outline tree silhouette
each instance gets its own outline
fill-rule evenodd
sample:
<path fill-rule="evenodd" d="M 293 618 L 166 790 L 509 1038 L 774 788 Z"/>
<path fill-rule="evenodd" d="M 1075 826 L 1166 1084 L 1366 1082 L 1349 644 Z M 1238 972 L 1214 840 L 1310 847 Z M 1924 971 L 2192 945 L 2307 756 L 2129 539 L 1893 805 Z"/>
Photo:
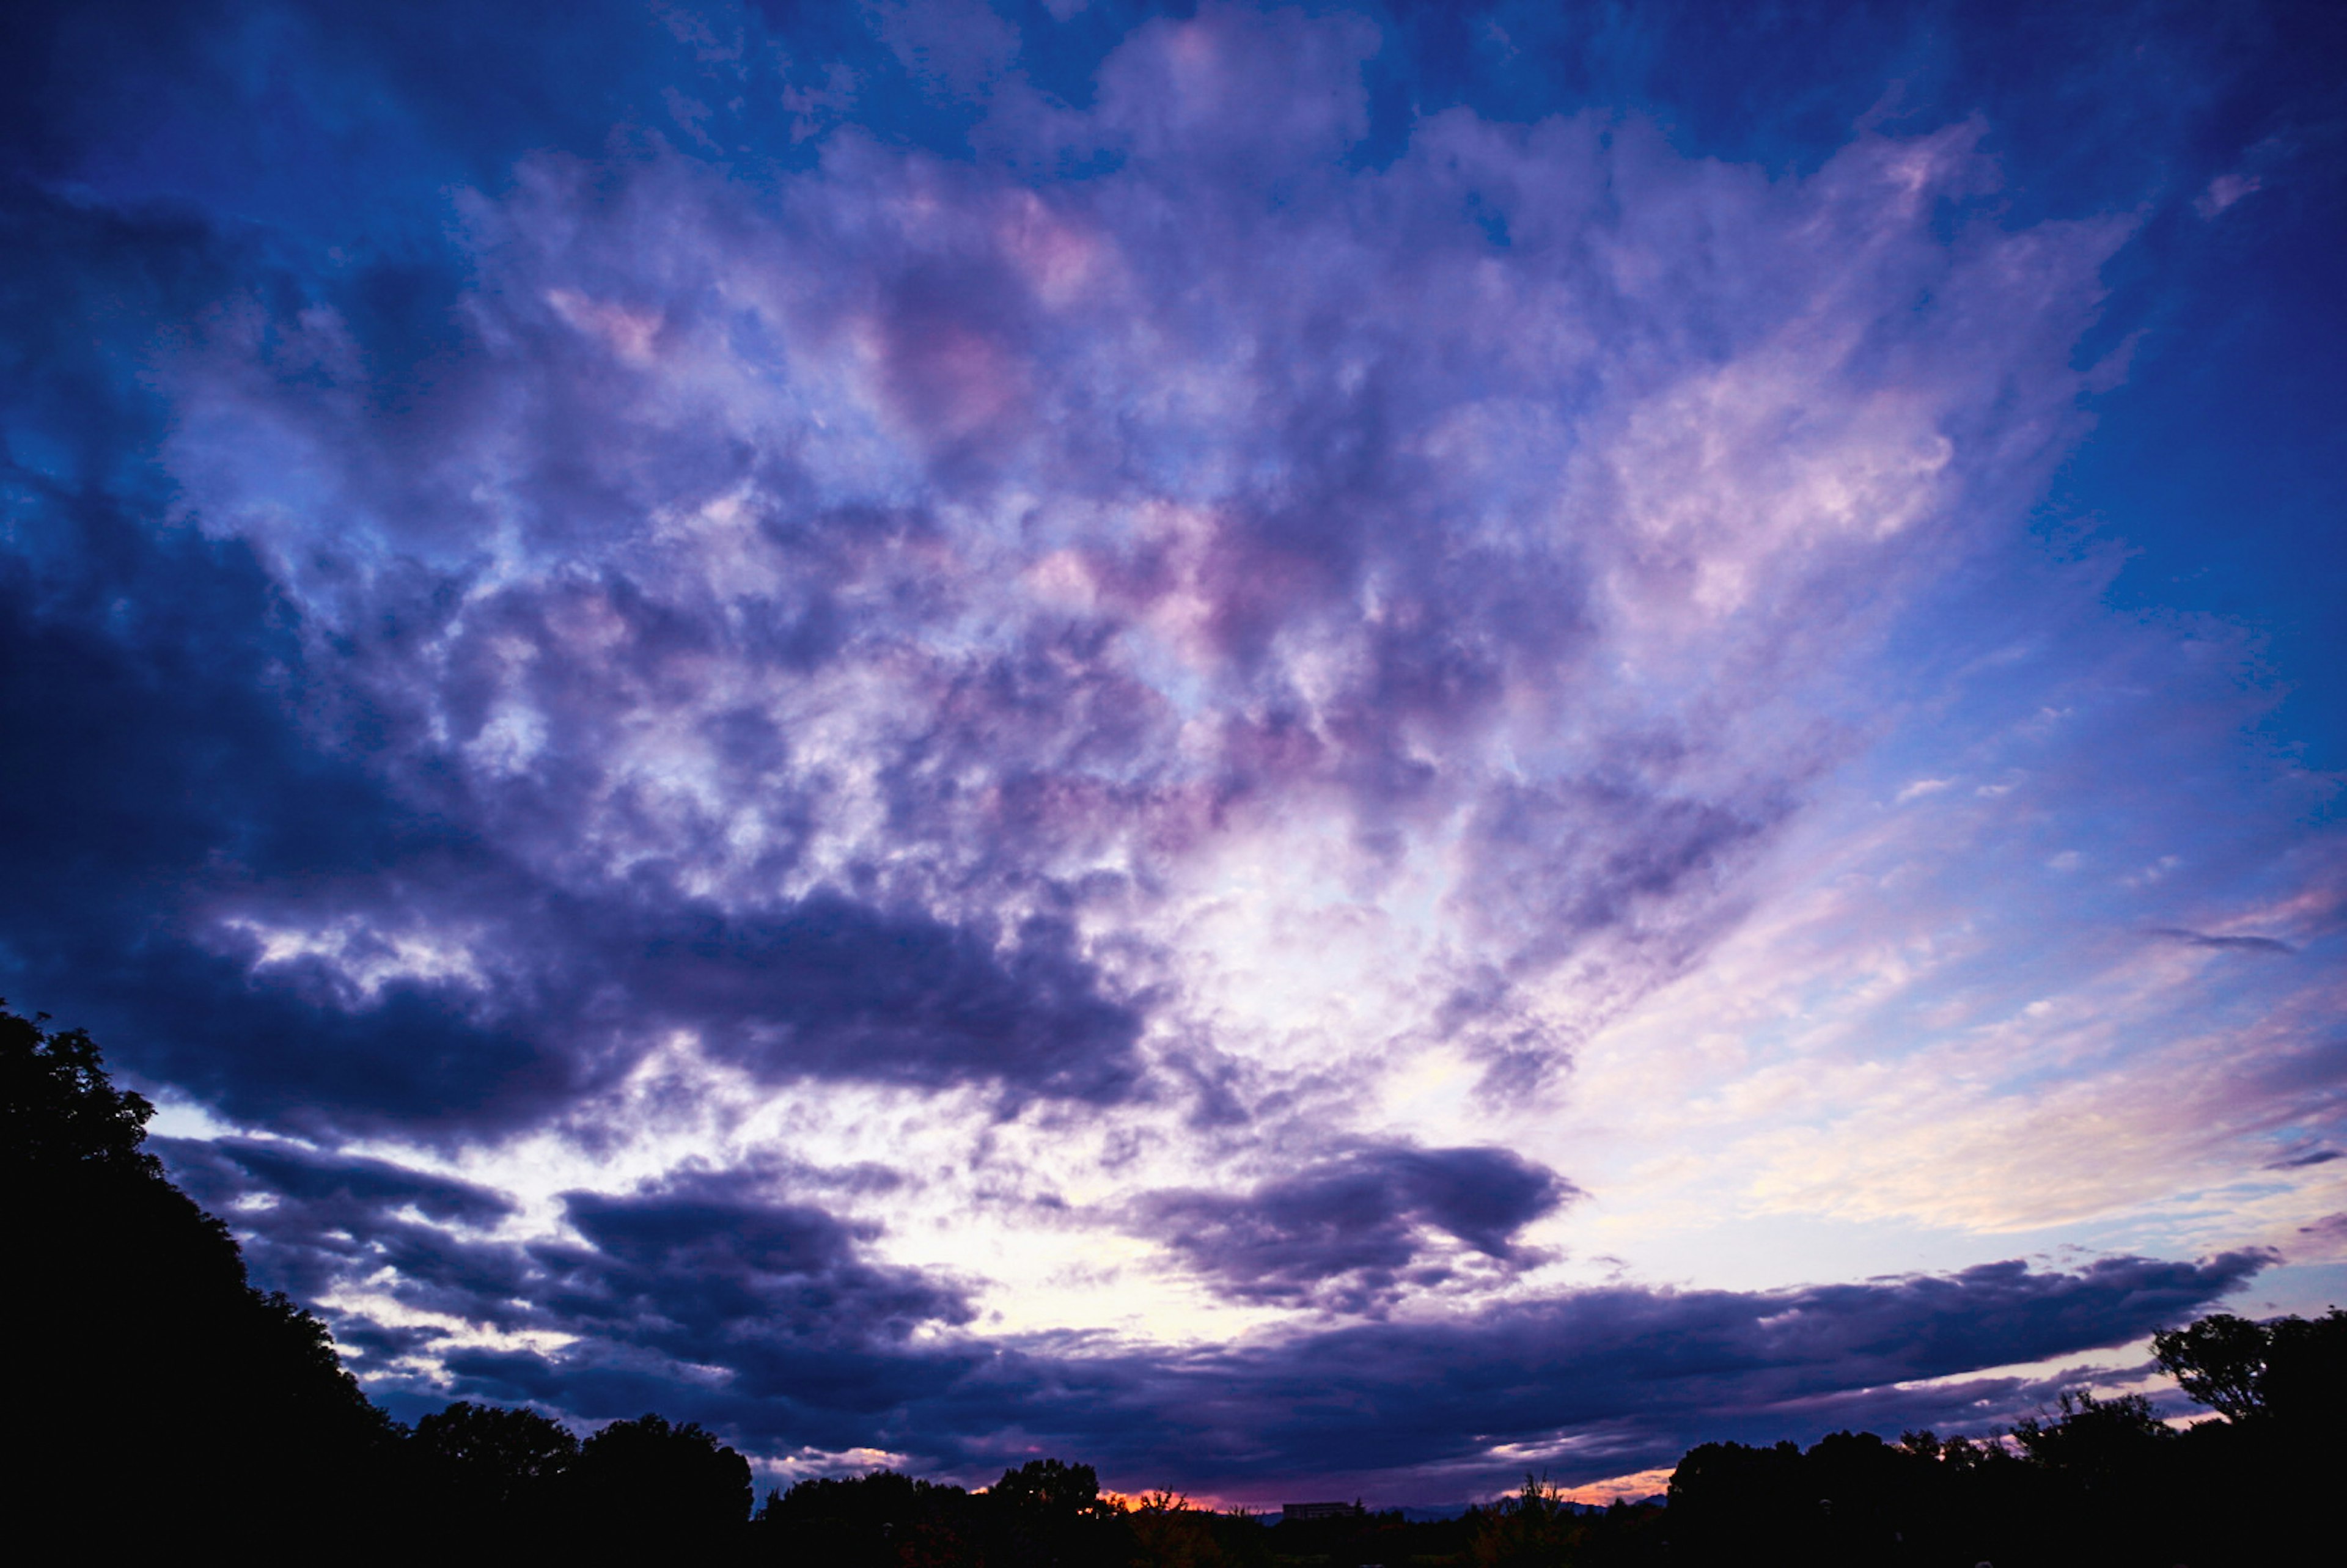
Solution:
<path fill-rule="evenodd" d="M 750 1470 L 744 1457 L 694 1422 L 676 1427 L 653 1412 L 636 1419 L 615 1421 L 585 1441 L 570 1473 L 578 1519 L 597 1531 L 632 1540 L 703 1540 L 736 1530 L 746 1522 L 754 1496 Z"/>
<path fill-rule="evenodd" d="M 2188 1397 L 2220 1412 L 2229 1420 L 2239 1421 L 2262 1414 L 2265 1403 L 2262 1385 L 2271 1333 L 2262 1325 L 2229 1314 L 2216 1314 L 2198 1319 L 2182 1329 L 2157 1332 L 2153 1337 L 2154 1354 L 2161 1368 L 2176 1379 Z"/>
<path fill-rule="evenodd" d="M 1264 1528 L 1251 1519 L 1225 1517 L 1200 1508 L 1181 1494 L 1160 1491 L 1146 1495 L 1124 1517 L 1138 1568 L 1269 1568 L 1273 1561 Z"/>
<path fill-rule="evenodd" d="M 2294 1440 L 2319 1444 L 2334 1450 L 2341 1445 L 2341 1426 L 2347 1421 L 2347 1312 L 2335 1307 L 2317 1319 L 2286 1317 L 2270 1324 L 2267 1362 L 2260 1384 L 2268 1415 L 2288 1430 Z"/>
<path fill-rule="evenodd" d="M 538 1412 L 459 1401 L 419 1419 L 409 1445 L 410 1470 L 436 1512 L 442 1532 L 497 1537 L 540 1530 L 556 1521 L 564 1500 L 564 1485 L 579 1460 L 580 1442 L 566 1427 Z"/>
<path fill-rule="evenodd" d="M 1094 1468 L 1047 1457 L 1006 1471 L 988 1494 L 988 1511 L 997 1554 L 1008 1562 L 1076 1565 L 1122 1563 L 1130 1551 L 1130 1539 L 1118 1509 L 1102 1498 Z"/>
<path fill-rule="evenodd" d="M 2347 1461 L 2347 1315 L 2335 1307 L 2317 1319 L 2283 1317 L 2262 1324 L 2219 1313 L 2154 1337 L 2155 1357 L 2189 1397 L 2218 1410 L 2225 1419 L 2197 1423 L 2184 1436 L 2185 1462 L 2175 1467 L 2179 1484 L 2209 1492 L 2262 1496 L 2266 1504 L 2237 1517 L 2220 1543 L 2205 1548 L 2198 1561 L 2230 1556 L 2242 1562 L 2286 1561 L 2311 1532 L 2334 1528 L 2332 1497 L 2341 1466 Z"/>
<path fill-rule="evenodd" d="M 786 1493 L 770 1494 L 758 1520 L 758 1561 L 815 1568 L 932 1568 L 983 1561 L 979 1500 L 958 1486 L 915 1479 L 894 1471 L 877 1471 L 855 1478 L 807 1478 L 794 1484 Z"/>
<path fill-rule="evenodd" d="M 2154 1335 L 2156 1358 L 2191 1399 L 2218 1410 L 2234 1423 L 2254 1425 L 2271 1419 L 2302 1435 L 2320 1432 L 2347 1414 L 2347 1312 L 2335 1307 L 2313 1321 L 2291 1316 L 2261 1324 L 2222 1313 L 2203 1317 L 2182 1328 Z"/>
<path fill-rule="evenodd" d="M 1572 1562 L 1583 1532 L 1577 1516 L 1557 1488 L 1528 1473 L 1519 1494 L 1496 1506 L 1479 1511 L 1469 1556 L 1477 1568 L 1559 1568 Z"/>
<path fill-rule="evenodd" d="M 2060 1415 L 2055 1419 L 2025 1418 L 2015 1424 L 2013 1436 L 2031 1460 L 2048 1468 L 2066 1471 L 2091 1481 L 2141 1469 L 2152 1446 L 2174 1440 L 2175 1432 L 2159 1419 L 2147 1397 L 2137 1394 L 2102 1399 L 2086 1391 L 2063 1392 L 2058 1400 Z"/>
<path fill-rule="evenodd" d="M 84 1531 L 99 1524 L 117 1543 L 237 1534 L 248 1542 L 302 1539 L 353 1503 L 361 1477 L 388 1461 L 396 1430 L 343 1369 L 324 1326 L 285 1297 L 251 1289 L 228 1229 L 173 1186 L 143 1144 L 152 1105 L 110 1083 L 97 1046 L 83 1030 L 53 1031 L 0 1008 L 0 1218 L 10 1250 L 12 1288 L 0 1296 L 7 1340 L 16 1354 L 11 1399 L 22 1430 L 41 1434 L 18 1460 L 19 1529 L 41 1522 Z"/>
<path fill-rule="evenodd" d="M 5 1155 L 15 1173 L 112 1171 L 151 1179 L 163 1177 L 159 1161 L 141 1148 L 155 1108 L 142 1095 L 116 1089 L 104 1071 L 98 1048 L 84 1030 L 47 1032 L 39 1026 L 46 1015 L 30 1020 L 6 1011 L 0 999 L 0 1122 L 6 1130 Z"/>
<path fill-rule="evenodd" d="M 1081 1464 L 1070 1465 L 1053 1457 L 1030 1461 L 1019 1469 L 1007 1471 L 990 1492 L 998 1503 L 1027 1515 L 1071 1520 L 1102 1517 L 1113 1511 L 1102 1503 L 1094 1467 Z"/>

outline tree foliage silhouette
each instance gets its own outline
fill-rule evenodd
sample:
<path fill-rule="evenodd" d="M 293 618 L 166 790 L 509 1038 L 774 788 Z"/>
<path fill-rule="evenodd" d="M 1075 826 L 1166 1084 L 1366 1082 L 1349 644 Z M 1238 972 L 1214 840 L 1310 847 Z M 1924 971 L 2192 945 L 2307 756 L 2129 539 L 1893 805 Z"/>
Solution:
<path fill-rule="evenodd" d="M 249 1539 L 300 1533 L 353 1503 L 360 1480 L 387 1460 L 396 1430 L 343 1368 L 324 1325 L 285 1297 L 251 1289 L 236 1244 L 224 1226 L 173 1186 L 144 1143 L 152 1105 L 110 1083 L 97 1046 L 83 1030 L 52 1031 L 0 1006 L 0 1222 L 10 1243 L 15 1285 L 5 1296 L 5 1329 L 20 1358 L 14 1378 L 17 1415 L 43 1438 L 19 1459 L 20 1497 L 32 1518 L 77 1523 L 101 1519 L 118 1538 L 234 1526 Z"/>
<path fill-rule="evenodd" d="M 1051 1458 L 1031 1460 L 1015 1470 L 1007 1470 L 989 1492 L 989 1509 L 1014 1560 L 1075 1565 L 1120 1562 L 1124 1553 L 1128 1536 L 1119 1528 L 1119 1511 L 1102 1499 L 1094 1468 Z"/>
<path fill-rule="evenodd" d="M 2031 1460 L 2043 1466 L 2065 1471 L 2089 1484 L 2144 1470 L 2150 1460 L 2152 1449 L 2178 1436 L 2157 1415 L 2146 1396 L 2135 1394 L 2100 1399 L 2088 1391 L 2061 1393 L 2058 1418 L 2026 1417 L 2014 1425 L 2013 1437 Z"/>
<path fill-rule="evenodd" d="M 1572 1562 L 1583 1532 L 1579 1518 L 1557 1488 L 1528 1472 L 1520 1493 L 1483 1513 L 1471 1542 L 1470 1557 L 1476 1568 L 1560 1568 Z"/>
<path fill-rule="evenodd" d="M 746 1523 L 754 1496 L 748 1461 L 694 1422 L 676 1427 L 653 1412 L 637 1419 L 613 1422 L 588 1440 L 579 1450 L 570 1491 L 581 1519 L 602 1530 L 634 1538 L 708 1538 Z"/>
<path fill-rule="evenodd" d="M 2309 1320 L 2291 1316 L 2261 1324 L 2222 1313 L 2199 1319 L 2184 1328 L 2154 1335 L 2154 1356 L 2190 1398 L 2220 1412 L 2231 1422 L 2252 1425 L 2269 1420 L 2311 1432 L 2347 1417 L 2347 1312 L 2334 1307 L 2321 1318 Z"/>
<path fill-rule="evenodd" d="M 535 1411 L 459 1401 L 418 1419 L 409 1445 L 409 1471 L 443 1532 L 479 1537 L 503 1537 L 543 1531 L 562 1519 L 568 1487 L 581 1453 L 578 1438 L 560 1423 Z"/>

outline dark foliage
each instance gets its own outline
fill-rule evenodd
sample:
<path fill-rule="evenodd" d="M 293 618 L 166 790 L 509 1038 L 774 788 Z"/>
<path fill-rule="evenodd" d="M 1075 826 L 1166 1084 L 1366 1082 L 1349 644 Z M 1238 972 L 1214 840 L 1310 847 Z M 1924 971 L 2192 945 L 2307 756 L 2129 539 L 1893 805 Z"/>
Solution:
<path fill-rule="evenodd" d="M 2263 1412 L 2263 1371 L 2271 1335 L 2264 1326 L 2228 1314 L 2214 1314 L 2180 1329 L 2154 1335 L 2155 1357 L 2189 1397 L 2237 1422 Z"/>
<path fill-rule="evenodd" d="M 943 1564 L 972 1560 L 981 1534 L 976 1503 L 964 1488 L 931 1482 L 885 1471 L 848 1479 L 814 1478 L 799 1481 L 784 1493 L 770 1494 L 757 1520 L 758 1559 L 780 1564 L 835 1565 L 838 1568 L 879 1568 L 907 1563 Z"/>
<path fill-rule="evenodd" d="M 437 1534 L 458 1540 L 538 1536 L 557 1526 L 580 1452 L 579 1441 L 566 1427 L 537 1412 L 460 1401 L 418 1420 L 409 1445 L 410 1482 L 430 1499 Z"/>
<path fill-rule="evenodd" d="M 2193 1399 L 2219 1410 L 2232 1421 L 2301 1443 L 2320 1443 L 2325 1430 L 2347 1409 L 2347 1312 L 2335 1307 L 2312 1322 L 2292 1317 L 2264 1325 L 2221 1314 L 2200 1319 L 2183 1329 L 2155 1335 L 2154 1348 L 2160 1364 Z"/>
<path fill-rule="evenodd" d="M 1539 1478 L 1529 1475 L 1517 1496 L 1469 1512 L 1460 1522 L 1466 1548 L 1452 1560 L 1479 1568 L 1553 1568 L 1559 1564 L 1604 1565 L 1663 1562 L 1670 1542 L 1664 1510 L 1652 1501 L 1635 1504 L 1619 1501 L 1603 1511 L 1573 1504 Z"/>
<path fill-rule="evenodd" d="M 736 1534 L 748 1519 L 754 1494 L 748 1463 L 740 1454 L 693 1422 L 673 1427 L 658 1414 L 648 1413 L 639 1419 L 613 1422 L 589 1439 L 580 1450 L 570 1491 L 573 1516 L 599 1539 L 678 1542 L 706 1542 Z"/>
<path fill-rule="evenodd" d="M 1045 1458 L 1006 1471 L 991 1490 L 977 1493 L 882 1471 L 854 1479 L 809 1479 L 769 1497 L 757 1523 L 763 1561 L 859 1568 L 867 1565 L 1042 1564 L 1071 1568 L 1116 1568 L 1143 1561 L 1248 1563 L 1252 1558 L 1213 1556 L 1212 1528 L 1205 1530 L 1207 1555 L 1180 1555 L 1197 1544 L 1188 1525 L 1164 1526 L 1154 1520 L 1137 1532 L 1131 1513 L 1102 1497 L 1093 1468 Z M 1162 1498 L 1147 1512 L 1163 1515 L 1184 1511 Z M 1174 1556 L 1147 1557 L 1145 1541 L 1164 1544 Z"/>
<path fill-rule="evenodd" d="M 1279 1560 L 1274 1555 L 1272 1533 L 1249 1516 L 1218 1513 L 1197 1508 L 1181 1497 L 1159 1492 L 1147 1497 L 1123 1519 L 1133 1546 L 1133 1563 L 1141 1568 L 1271 1568 Z"/>
<path fill-rule="evenodd" d="M 342 1368 L 324 1325 L 284 1297 L 251 1289 L 228 1230 L 171 1185 L 142 1145 L 152 1106 L 110 1084 L 91 1039 L 0 1010 L 0 1158 L 6 1162 L 0 1206 L 14 1266 L 5 1306 L 8 1343 L 21 1348 L 12 1377 L 12 1410 L 21 1430 L 40 1434 L 15 1460 L 15 1530 L 27 1536 L 99 1523 L 109 1539 L 125 1543 L 231 1531 L 249 1541 L 295 1540 L 354 1515 L 364 1480 L 391 1461 L 396 1430 Z"/>
<path fill-rule="evenodd" d="M 2289 1429 L 2273 1419 L 2208 1420 L 2177 1430 L 2141 1395 L 2099 1399 L 2084 1392 L 2062 1396 L 2057 1409 L 2020 1422 L 2002 1439 L 1981 1441 L 1912 1431 L 1892 1445 L 1871 1434 L 1835 1433 L 1804 1452 L 1789 1442 L 1761 1450 L 1734 1443 L 1703 1445 L 1685 1457 L 1671 1481 L 1666 1526 L 1674 1563 L 1701 1564 L 1998 1564 L 2000 1568 L 2090 1562 L 2117 1568 L 2252 1564 L 2298 1560 L 2299 1544 L 2332 1529 L 2327 1485 L 2345 1454 L 2338 1433 L 2317 1425 Z M 2309 1372 L 2289 1359 L 2257 1360 L 2250 1370 L 2290 1402 L 2320 1370 L 2320 1352 L 2308 1353 Z M 2267 1327 L 2270 1344 L 2318 1346 L 2347 1316 L 2334 1312 L 2312 1325 L 2290 1317 Z M 2239 1379 L 2202 1389 L 2229 1397 Z M 2219 1345 L 2238 1338 L 2220 1327 Z"/>

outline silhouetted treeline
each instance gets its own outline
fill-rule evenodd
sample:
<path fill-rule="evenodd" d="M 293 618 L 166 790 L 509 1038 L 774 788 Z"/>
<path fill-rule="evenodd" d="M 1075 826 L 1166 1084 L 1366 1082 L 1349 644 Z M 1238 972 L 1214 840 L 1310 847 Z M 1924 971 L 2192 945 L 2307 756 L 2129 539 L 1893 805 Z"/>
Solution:
<path fill-rule="evenodd" d="M 398 1445 L 398 1431 L 343 1368 L 323 1325 L 286 1298 L 251 1288 L 233 1237 L 171 1184 L 142 1144 L 152 1106 L 109 1083 L 90 1039 L 0 1011 L 1 1210 L 11 1255 L 5 1306 L 15 1447 L 11 1527 L 29 1541 L 28 1520 L 104 1532 L 105 1539 L 231 1532 L 260 1542 L 347 1526 Z"/>
<path fill-rule="evenodd" d="M 1703 1444 L 1683 1458 L 1670 1483 L 1668 1514 L 1674 1562 L 1698 1563 L 1965 1565 L 1986 1561 L 2003 1568 L 2056 1563 L 2240 1565 L 2323 1560 L 2339 1540 L 2340 1413 L 2347 1410 L 2347 1314 L 2335 1309 L 2313 1322 L 2290 1317 L 2268 1326 L 2219 1315 L 2155 1339 L 2159 1361 L 2200 1399 L 2212 1367 L 2253 1392 L 2223 1418 L 2172 1429 L 2142 1396 L 2063 1395 L 2058 1409 L 1991 1440 L 1942 1440 L 1922 1430 L 1891 1444 L 1870 1433 L 1837 1432 L 1809 1448 Z"/>
<path fill-rule="evenodd" d="M 672 1425 L 656 1413 L 611 1423 L 582 1442 L 559 1422 L 535 1411 L 459 1402 L 419 1420 L 395 1466 L 387 1471 L 418 1531 L 432 1541 L 467 1543 L 521 1553 L 563 1543 L 603 1549 L 681 1549 L 722 1559 L 735 1551 L 754 1495 L 747 1460 L 696 1424 Z"/>
<path fill-rule="evenodd" d="M 1985 1440 L 1838 1432 L 1808 1448 L 1706 1442 L 1683 1457 L 1663 1501 L 1582 1510 L 1532 1477 L 1516 1497 L 1446 1520 L 1411 1522 L 1396 1511 L 1276 1522 L 1206 1512 L 1164 1493 L 1131 1503 L 1103 1498 L 1092 1467 L 1040 1459 L 979 1492 L 891 1472 L 804 1481 L 767 1498 L 753 1518 L 750 1466 L 708 1430 L 649 1414 L 579 1438 L 542 1413 L 457 1402 L 405 1430 L 364 1399 L 316 1317 L 248 1284 L 238 1246 L 223 1225 L 178 1191 L 142 1146 L 151 1105 L 110 1083 L 90 1039 L 0 1009 L 0 1130 L 12 1278 L 5 1291 L 15 1435 L 10 1522 L 16 1538 L 62 1542 L 56 1554 L 104 1558 L 212 1542 L 340 1561 L 499 1561 L 629 1553 L 813 1568 L 1600 1568 L 1606 1564 L 2101 1564 L 2216 1567 L 2305 1560 L 2308 1542 L 2334 1542 L 2347 1408 L 2347 1313 L 2261 1324 L 2219 1314 L 2155 1337 L 2160 1365 L 2219 1417 L 2175 1430 L 2140 1397 L 2063 1396 L 2058 1409 Z"/>

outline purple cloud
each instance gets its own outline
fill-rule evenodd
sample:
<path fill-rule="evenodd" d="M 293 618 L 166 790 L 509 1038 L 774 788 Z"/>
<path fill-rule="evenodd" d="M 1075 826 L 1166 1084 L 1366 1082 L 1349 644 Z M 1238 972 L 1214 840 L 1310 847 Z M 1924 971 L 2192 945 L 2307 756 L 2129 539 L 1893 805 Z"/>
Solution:
<path fill-rule="evenodd" d="M 703 1419 L 794 1463 L 875 1445 L 969 1472 L 1051 1441 L 1142 1482 L 1239 1488 L 1276 1472 L 1479 1488 L 1536 1451 L 1574 1476 L 1651 1462 L 1687 1439 L 2004 1410 L 2026 1386 L 1984 1369 L 2117 1345 L 2336 1239 L 2342 864 L 2328 776 L 2281 747 L 2243 750 L 2271 706 L 2250 628 L 2111 612 L 2121 552 L 2070 542 L 2058 477 L 2128 377 L 2130 302 L 2180 231 L 2242 233 L 2289 206 L 2291 159 L 2180 149 L 2179 106 L 2078 126 L 2075 87 L 1885 108 L 1871 68 L 1819 94 L 1826 132 L 1729 136 L 1557 39 L 1668 40 L 1674 25 L 1205 5 L 1186 17 L 925 0 L 854 8 L 582 6 L 559 22 L 434 6 L 384 19 L 286 0 L 181 6 L 34 7 L 0 48 L 0 846 L 22 892 L 0 906 L 5 994 L 91 1029 L 174 1120 L 173 1168 L 248 1234 L 257 1275 L 333 1307 L 377 1389 Z M 1711 18 L 1655 82 L 1735 57 L 1734 102 L 1814 61 Z M 2043 143 L 2129 169 L 2147 136 L 2174 167 L 2048 195 Z M 2066 1274 L 1993 1264 L 2017 1234 L 2124 1256 Z M 1852 1270 L 1853 1225 L 1908 1272 L 1860 1285 L 1773 1287 Z M 2190 200 L 2255 161 L 2261 195 L 2206 224 Z M 2147 58 L 2199 58 L 2147 21 Z"/>
<path fill-rule="evenodd" d="M 2063 1274 L 2007 1261 L 1952 1273 L 1758 1293 L 1614 1286 L 1347 1327 L 1292 1328 L 1246 1344 L 1181 1351 L 1045 1337 L 1002 1343 L 966 1333 L 973 1314 L 958 1288 L 865 1258 L 876 1233 L 774 1193 L 771 1177 L 752 1172 L 687 1173 L 622 1196 L 572 1193 L 563 1200 L 577 1242 L 354 1245 L 351 1235 L 417 1237 L 495 1216 L 497 1200 L 461 1184 L 246 1143 L 171 1143 L 173 1167 L 217 1203 L 237 1189 L 272 1201 L 233 1207 L 260 1259 L 320 1290 L 391 1270 L 390 1299 L 483 1326 L 559 1335 L 559 1350 L 497 1349 L 343 1314 L 349 1345 L 444 1367 L 456 1395 L 546 1403 L 595 1419 L 651 1404 L 723 1427 L 761 1453 L 887 1446 L 963 1473 L 1052 1444 L 1097 1458 L 1111 1474 L 1225 1491 L 1271 1476 L 1398 1489 L 1489 1489 L 1534 1450 L 1573 1481 L 1665 1462 L 1697 1437 L 1810 1437 L 1832 1426 L 1925 1421 L 1981 1430 L 2044 1391 L 2011 1376 L 1950 1382 L 1983 1369 L 2116 1346 L 2188 1317 L 2268 1266 L 2268 1256 L 2243 1252 L 2194 1266 L 2122 1256 Z M 1367 1256 L 1417 1209 L 1470 1244 L 1505 1248 L 1507 1231 L 1558 1202 L 1561 1183 L 1494 1150 L 1371 1150 L 1256 1195 L 1255 1235 L 1203 1236 L 1193 1253 L 1256 1292 L 1350 1288 L 1409 1255 Z"/>
<path fill-rule="evenodd" d="M 1179 1190 L 1149 1194 L 1135 1201 L 1134 1224 L 1142 1234 L 1159 1235 L 1188 1264 L 1239 1299 L 1356 1312 L 1389 1305 L 1406 1291 L 1440 1285 L 1457 1272 L 1454 1264 L 1432 1254 L 1429 1232 L 1440 1233 L 1502 1266 L 1519 1262 L 1514 1233 L 1577 1195 L 1570 1182 L 1505 1150 L 1487 1148 L 1420 1149 L 1384 1146 L 1349 1150 L 1237 1194 Z"/>

